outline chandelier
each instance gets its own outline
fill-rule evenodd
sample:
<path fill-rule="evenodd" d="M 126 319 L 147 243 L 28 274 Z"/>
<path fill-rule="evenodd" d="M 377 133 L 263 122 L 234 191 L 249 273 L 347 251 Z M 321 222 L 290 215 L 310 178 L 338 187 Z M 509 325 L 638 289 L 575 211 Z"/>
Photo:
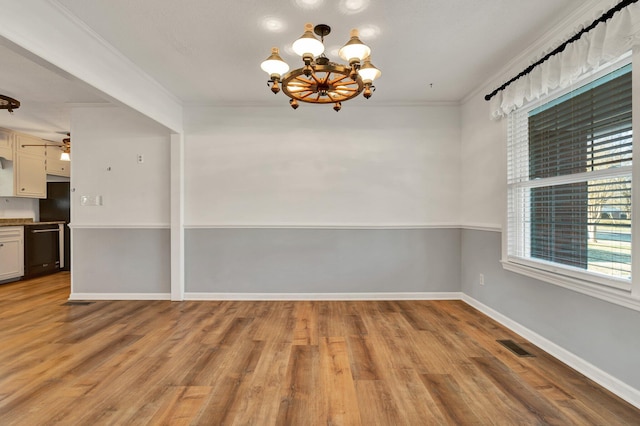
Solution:
<path fill-rule="evenodd" d="M 292 50 L 301 57 L 305 66 L 289 71 L 289 65 L 280 57 L 278 48 L 274 47 L 270 56 L 261 63 L 261 67 L 270 77 L 267 84 L 275 95 L 280 91 L 280 84 L 284 93 L 290 98 L 289 103 L 294 110 L 298 108 L 300 102 L 323 104 L 332 103 L 335 111 L 340 111 L 342 102 L 353 98 L 362 93 L 365 98 L 370 98 L 375 88 L 372 82 L 382 74 L 370 61 L 371 49 L 359 40 L 357 28 L 351 31 L 350 39 L 339 51 L 339 55 L 343 60 L 348 61 L 348 66 L 332 62 L 324 54 L 324 37 L 331 33 L 331 28 L 327 25 L 322 24 L 314 26 L 308 23 L 302 36 L 293 43 Z M 313 33 L 321 37 L 319 41 Z"/>
<path fill-rule="evenodd" d="M 9 113 L 13 113 L 13 110 L 19 108 L 21 103 L 17 100 L 8 96 L 2 95 L 0 93 L 0 109 L 4 109 L 8 110 Z"/>

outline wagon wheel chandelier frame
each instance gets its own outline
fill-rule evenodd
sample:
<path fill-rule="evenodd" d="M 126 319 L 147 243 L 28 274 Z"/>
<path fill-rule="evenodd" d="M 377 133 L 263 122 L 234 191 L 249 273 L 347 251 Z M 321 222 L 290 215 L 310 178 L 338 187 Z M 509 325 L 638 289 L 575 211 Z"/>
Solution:
<path fill-rule="evenodd" d="M 347 66 L 330 61 L 324 54 L 324 37 L 330 34 L 331 28 L 326 24 L 313 25 L 308 23 L 302 36 L 294 42 L 292 47 L 295 52 L 302 57 L 304 67 L 290 71 L 287 63 L 280 57 L 278 48 L 274 47 L 270 56 L 261 64 L 261 68 L 270 75 L 267 84 L 275 95 L 281 91 L 280 84 L 284 94 L 290 98 L 289 103 L 293 109 L 297 109 L 300 102 L 319 104 L 328 104 L 332 102 L 334 111 L 340 111 L 342 102 L 353 98 L 362 93 L 365 98 L 370 98 L 375 88 L 372 82 L 382 74 L 370 61 L 371 49 L 359 40 L 357 29 L 352 30 L 350 40 L 340 49 L 339 54 L 341 58 L 350 62 Z M 319 36 L 320 40 L 315 37 L 314 33 Z"/>

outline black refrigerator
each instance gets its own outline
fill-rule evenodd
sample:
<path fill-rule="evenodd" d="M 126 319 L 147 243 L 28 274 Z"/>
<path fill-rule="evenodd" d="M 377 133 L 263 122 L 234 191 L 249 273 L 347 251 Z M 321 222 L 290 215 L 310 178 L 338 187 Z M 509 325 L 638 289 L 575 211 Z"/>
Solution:
<path fill-rule="evenodd" d="M 47 199 L 39 199 L 39 214 L 41 222 L 54 221 L 65 221 L 65 226 L 63 227 L 64 235 L 64 266 L 62 270 L 70 271 L 70 231 L 68 227 L 70 220 L 70 182 L 47 182 Z"/>

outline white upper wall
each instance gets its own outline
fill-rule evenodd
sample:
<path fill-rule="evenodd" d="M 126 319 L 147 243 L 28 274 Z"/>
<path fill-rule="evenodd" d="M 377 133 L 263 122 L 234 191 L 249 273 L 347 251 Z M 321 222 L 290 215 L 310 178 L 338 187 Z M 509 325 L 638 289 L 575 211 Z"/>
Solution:
<path fill-rule="evenodd" d="M 170 135 L 164 127 L 126 107 L 98 107 L 94 108 L 75 108 L 72 112 L 72 154 L 73 168 L 71 177 L 72 197 L 72 226 L 168 227 L 170 220 Z M 81 206 L 81 196 L 102 196 L 103 206 Z M 143 154 L 143 164 L 137 162 L 137 154 Z"/>
<path fill-rule="evenodd" d="M 404 107 L 360 107 L 346 103 L 338 114 L 330 106 L 304 105 L 294 112 L 287 105 L 280 108 L 230 108 L 196 107 L 187 110 L 185 116 L 185 225 L 190 226 L 433 226 L 459 223 L 460 159 L 460 119 L 458 106 Z"/>
<path fill-rule="evenodd" d="M 489 103 L 483 99 L 484 94 L 479 94 L 463 105 L 461 109 L 462 124 L 461 137 L 461 190 L 460 194 L 461 206 L 461 225 L 468 227 L 483 227 L 499 229 L 502 225 L 506 210 L 506 120 L 496 121 L 489 120 Z"/>

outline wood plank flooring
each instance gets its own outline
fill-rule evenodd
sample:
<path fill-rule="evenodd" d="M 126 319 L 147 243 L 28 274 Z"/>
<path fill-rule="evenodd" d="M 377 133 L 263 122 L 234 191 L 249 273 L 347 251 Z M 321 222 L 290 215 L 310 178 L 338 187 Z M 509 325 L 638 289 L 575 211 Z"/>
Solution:
<path fill-rule="evenodd" d="M 202 424 L 207 425 L 378 425 L 640 425 L 640 411 L 615 396 L 460 301 L 294 302 L 228 302 L 99 301 L 86 305 L 64 306 L 69 293 L 68 273 L 0 286 L 0 425 Z M 495 340 L 512 339 L 534 354 L 535 358 L 518 358 Z"/>

